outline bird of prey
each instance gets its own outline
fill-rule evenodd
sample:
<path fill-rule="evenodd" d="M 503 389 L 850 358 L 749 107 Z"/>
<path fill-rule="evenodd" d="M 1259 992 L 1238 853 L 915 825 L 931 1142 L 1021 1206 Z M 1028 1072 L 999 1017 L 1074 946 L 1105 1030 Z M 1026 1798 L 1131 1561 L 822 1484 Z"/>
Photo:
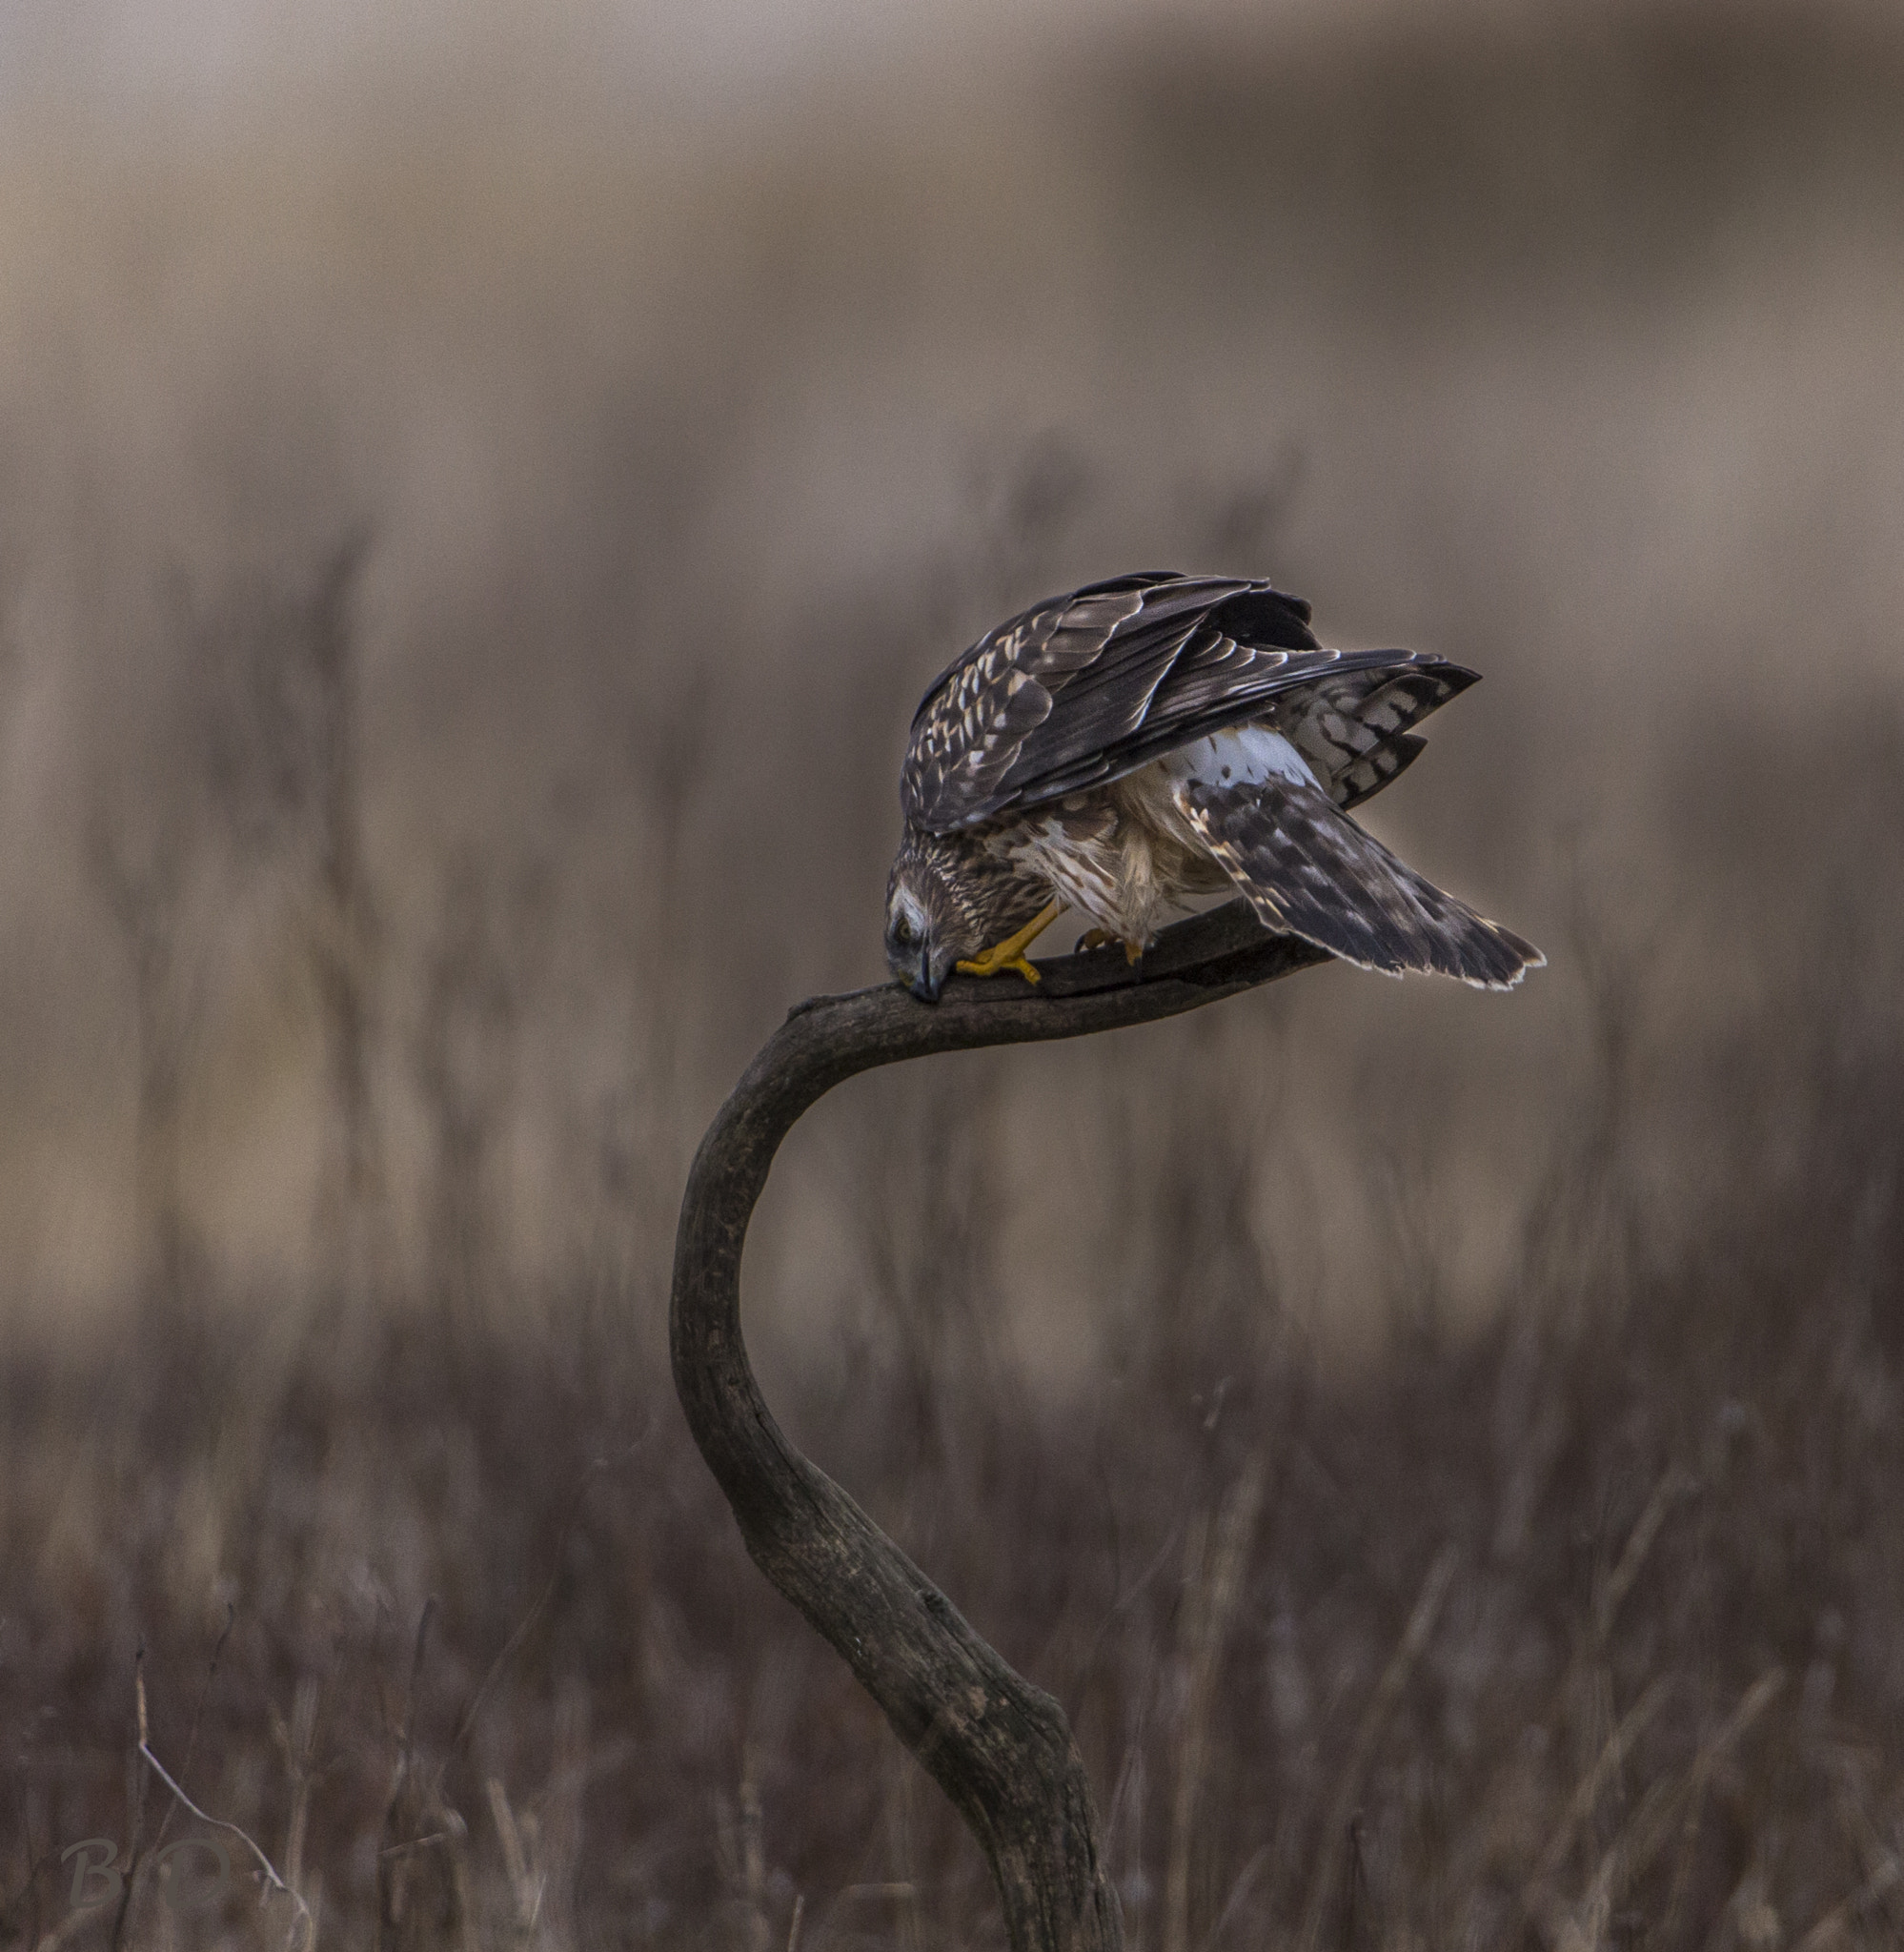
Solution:
<path fill-rule="evenodd" d="M 1398 650 L 1325 650 L 1309 628 L 1310 605 L 1264 580 L 1143 572 L 1099 582 L 1039 604 L 983 635 L 932 684 L 914 718 L 900 784 L 905 830 L 887 884 L 885 947 L 891 971 L 920 997 L 936 1003 L 950 970 L 986 976 L 1009 969 L 1037 983 L 1027 946 L 1067 906 L 1093 925 L 1084 946 L 1116 941 L 1135 963 L 1169 907 L 1234 885 L 1270 930 L 1296 934 L 1347 961 L 1384 972 L 1435 971 L 1485 988 L 1508 988 L 1545 959 L 1534 946 L 1416 874 L 1350 818 L 1350 810 L 1399 776 L 1424 746 L 1415 723 L 1477 680 L 1477 674 L 1435 656 Z"/>

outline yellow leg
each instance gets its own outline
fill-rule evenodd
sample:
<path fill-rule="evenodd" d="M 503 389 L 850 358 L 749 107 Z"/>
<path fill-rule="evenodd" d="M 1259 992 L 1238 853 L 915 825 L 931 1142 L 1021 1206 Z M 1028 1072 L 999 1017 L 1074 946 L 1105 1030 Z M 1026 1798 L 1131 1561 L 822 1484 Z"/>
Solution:
<path fill-rule="evenodd" d="M 1031 942 L 1056 920 L 1062 910 L 1062 905 L 1055 900 L 1021 930 L 988 949 L 977 960 L 962 960 L 954 966 L 959 972 L 983 977 L 993 975 L 1003 969 L 1014 969 L 1032 984 L 1041 981 L 1040 971 L 1027 960 L 1024 951 Z"/>

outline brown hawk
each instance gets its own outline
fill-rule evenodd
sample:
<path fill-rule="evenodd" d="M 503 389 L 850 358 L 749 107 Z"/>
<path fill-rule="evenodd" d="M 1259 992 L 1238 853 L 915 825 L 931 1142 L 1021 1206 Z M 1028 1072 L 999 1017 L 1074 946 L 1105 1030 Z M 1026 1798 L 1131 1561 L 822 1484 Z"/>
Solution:
<path fill-rule="evenodd" d="M 1348 817 L 1351 809 L 1391 782 L 1424 747 L 1414 723 L 1476 681 L 1477 674 L 1434 656 L 1397 650 L 1325 650 L 1309 628 L 1310 605 L 1266 581 L 1147 572 L 1102 581 L 1036 606 L 981 637 L 929 689 L 915 717 L 900 783 L 905 831 L 888 882 L 885 944 L 891 970 L 920 997 L 935 1002 L 951 969 L 985 976 L 1009 968 L 1039 981 L 1025 948 L 1067 906 L 1090 919 L 1093 941 L 1120 941 L 1134 963 L 1169 906 L 1235 885 L 1269 929 L 1295 934 L 1351 963 L 1387 972 L 1431 970 L 1481 986 L 1505 989 L 1546 960 L 1535 947 L 1416 874 Z"/>

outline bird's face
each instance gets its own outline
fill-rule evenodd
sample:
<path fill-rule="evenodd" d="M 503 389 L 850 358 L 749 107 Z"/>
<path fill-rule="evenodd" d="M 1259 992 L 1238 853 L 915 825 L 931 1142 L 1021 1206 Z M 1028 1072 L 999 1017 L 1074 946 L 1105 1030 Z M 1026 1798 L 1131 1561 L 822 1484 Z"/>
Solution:
<path fill-rule="evenodd" d="M 903 848 L 891 872 L 886 904 L 885 948 L 891 973 L 922 1000 L 937 1003 L 947 975 L 957 960 L 977 956 L 983 945 L 964 940 L 968 932 L 962 910 L 940 868 L 919 854 Z"/>

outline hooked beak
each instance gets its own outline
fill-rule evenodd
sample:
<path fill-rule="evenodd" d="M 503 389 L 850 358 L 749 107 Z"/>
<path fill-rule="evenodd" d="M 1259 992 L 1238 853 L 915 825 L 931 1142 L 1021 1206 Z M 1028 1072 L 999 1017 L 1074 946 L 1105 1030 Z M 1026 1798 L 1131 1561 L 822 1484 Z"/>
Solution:
<path fill-rule="evenodd" d="M 940 998 L 946 972 L 942 967 L 935 974 L 928 949 L 922 947 L 917 967 L 908 977 L 908 986 L 916 996 L 926 1002 L 936 1004 Z"/>
<path fill-rule="evenodd" d="M 901 953 L 894 953 L 894 945 L 888 944 L 889 966 L 896 979 L 921 1001 L 937 1004 L 953 963 L 953 953 L 942 948 L 936 953 L 931 943 L 922 942 L 916 945 L 906 945 Z"/>

